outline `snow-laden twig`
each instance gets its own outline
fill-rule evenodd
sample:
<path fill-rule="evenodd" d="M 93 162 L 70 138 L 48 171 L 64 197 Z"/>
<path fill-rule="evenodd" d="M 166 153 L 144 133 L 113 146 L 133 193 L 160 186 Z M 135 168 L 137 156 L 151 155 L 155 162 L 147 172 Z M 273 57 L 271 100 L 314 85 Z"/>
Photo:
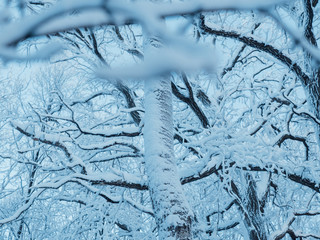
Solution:
<path fill-rule="evenodd" d="M 279 230 L 273 233 L 271 239 L 275 240 L 279 240 L 283 238 L 287 233 L 290 227 L 295 220 L 296 218 L 292 212 L 287 219 L 287 220 Z"/>
<path fill-rule="evenodd" d="M 28 131 L 22 124 L 14 121 L 11 121 L 11 126 L 26 136 L 29 137 L 35 141 L 39 141 L 39 142 L 51 145 L 59 148 L 64 152 L 67 157 L 69 161 L 73 161 L 72 154 L 68 149 L 62 142 L 69 141 L 70 141 L 70 139 L 66 137 L 64 137 L 58 134 L 50 134 L 37 130 L 37 129 L 33 132 Z"/>
<path fill-rule="evenodd" d="M 27 202 L 20 207 L 14 214 L 9 217 L 5 218 L 0 220 L 0 226 L 6 223 L 11 222 L 19 218 L 24 212 L 28 210 L 33 203 L 41 194 L 46 189 L 41 189 L 37 191 L 36 191 L 29 197 Z"/>

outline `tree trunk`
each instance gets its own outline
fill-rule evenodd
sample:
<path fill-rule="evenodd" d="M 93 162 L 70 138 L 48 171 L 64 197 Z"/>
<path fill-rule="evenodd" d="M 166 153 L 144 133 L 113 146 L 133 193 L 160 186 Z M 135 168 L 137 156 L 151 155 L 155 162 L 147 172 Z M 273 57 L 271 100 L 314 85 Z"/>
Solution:
<path fill-rule="evenodd" d="M 311 111 L 314 115 L 317 120 L 320 120 L 320 74 L 319 70 L 313 74 L 312 82 L 308 85 L 306 86 L 306 90 L 309 100 L 308 98 L 308 103 L 309 101 Z M 320 125 L 317 123 L 315 123 L 316 136 L 318 143 L 319 148 L 320 146 Z"/>
<path fill-rule="evenodd" d="M 231 189 L 229 190 L 232 196 L 235 198 L 236 202 L 243 214 L 243 221 L 246 227 L 248 234 L 250 240 L 267 240 L 266 222 L 264 220 L 261 211 L 261 207 L 259 199 L 257 193 L 257 187 L 255 182 L 250 173 L 245 174 L 246 181 L 245 186 L 245 190 L 242 194 L 238 188 L 232 180 L 230 183 Z"/>
<path fill-rule="evenodd" d="M 154 212 L 159 234 L 159 239 L 164 240 L 172 239 L 187 240 L 192 239 L 192 230 L 193 214 L 184 195 L 178 174 L 176 164 L 174 159 L 173 138 L 172 94 L 171 89 L 171 81 L 167 78 L 158 78 L 156 79 L 149 79 L 145 81 L 145 123 L 144 130 L 145 156 L 146 172 L 148 176 L 148 184 Z"/>
<path fill-rule="evenodd" d="M 311 111 L 317 119 L 320 119 L 320 71 L 319 64 L 312 61 L 314 61 L 308 52 L 305 51 L 304 56 L 305 54 L 305 60 L 304 62 L 306 71 L 309 76 L 310 82 L 305 82 L 305 87 L 308 97 L 308 101 L 311 108 Z M 316 48 L 318 48 L 316 39 L 313 31 L 314 11 L 312 5 L 311 0 L 303 0 L 304 8 L 303 19 L 304 35 L 308 42 Z M 315 122 L 316 137 L 318 142 L 318 146 L 320 147 L 320 125 Z"/>
<path fill-rule="evenodd" d="M 252 177 L 251 174 L 247 173 L 246 176 L 247 183 L 246 190 L 246 194 L 245 194 L 243 202 L 245 206 L 246 211 L 244 221 L 249 233 L 250 239 L 251 240 L 267 240 L 267 234 L 266 229 L 265 222 L 262 217 L 260 209 L 260 202 L 257 193 L 257 187 L 255 181 Z"/>

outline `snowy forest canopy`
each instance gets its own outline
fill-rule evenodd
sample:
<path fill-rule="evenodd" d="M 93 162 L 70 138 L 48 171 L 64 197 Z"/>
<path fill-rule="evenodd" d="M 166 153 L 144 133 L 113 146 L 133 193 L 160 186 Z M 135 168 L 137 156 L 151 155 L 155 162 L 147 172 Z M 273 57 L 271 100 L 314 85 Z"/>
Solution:
<path fill-rule="evenodd" d="M 218 0 L 3 0 L 0 4 L 0 137 L 1 141 L 0 156 L 0 239 L 42 240 L 47 239 L 104 239 L 187 240 L 228 239 L 272 240 L 289 239 L 320 239 L 320 161 L 319 157 L 320 135 L 320 54 L 318 47 L 320 36 L 320 5 L 317 0 Z"/>

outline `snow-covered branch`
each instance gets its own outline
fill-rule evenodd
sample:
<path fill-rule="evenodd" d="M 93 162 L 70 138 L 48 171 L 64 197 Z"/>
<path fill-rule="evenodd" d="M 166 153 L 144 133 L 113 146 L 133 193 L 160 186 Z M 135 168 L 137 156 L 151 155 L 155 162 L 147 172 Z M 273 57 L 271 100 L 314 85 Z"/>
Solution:
<path fill-rule="evenodd" d="M 41 190 L 36 191 L 29 197 L 27 202 L 20 207 L 14 214 L 9 217 L 5 218 L 0 220 L 0 226 L 4 224 L 15 220 L 19 218 L 24 212 L 28 210 L 37 198 L 43 193 L 45 189 L 41 189 Z"/>
<path fill-rule="evenodd" d="M 12 127 L 28 137 L 29 137 L 35 141 L 39 141 L 39 142 L 51 145 L 59 148 L 64 152 L 70 162 L 71 160 L 72 162 L 73 158 L 71 153 L 68 149 L 63 143 L 65 141 L 70 141 L 70 139 L 57 134 L 48 134 L 44 132 L 38 131 L 31 132 L 26 129 L 26 127 L 16 122 L 12 121 L 11 123 Z"/>
<path fill-rule="evenodd" d="M 218 10 L 235 9 L 247 10 L 256 9 L 268 9 L 274 5 L 283 3 L 287 1 L 270 1 L 266 2 L 262 1 L 243 0 L 239 1 L 230 0 L 226 1 L 210 1 L 206 0 L 170 3 L 162 3 L 162 4 L 147 2 L 129 2 L 122 0 L 105 1 L 101 0 L 83 1 L 65 0 L 48 9 L 37 15 L 27 17 L 16 22 L 4 25 L 2 32 L 3 34 L 0 38 L 0 55 L 7 60 L 12 60 L 16 58 L 23 59 L 23 57 L 17 57 L 16 53 L 7 51 L 8 46 L 12 46 L 28 38 L 36 36 L 41 36 L 83 27 L 91 27 L 105 25 L 121 25 L 131 23 L 139 23 L 153 35 L 170 36 L 162 27 L 161 20 L 163 17 L 195 14 L 199 12 L 206 12 Z M 57 50 L 56 47 L 49 47 L 33 57 L 49 58 L 47 57 Z M 182 55 L 174 63 L 178 63 Z M 169 61 L 168 55 L 164 55 Z M 179 57 L 175 53 L 173 56 Z M 69 14 L 76 12 L 78 14 Z"/>
<path fill-rule="evenodd" d="M 311 81 L 308 76 L 299 65 L 290 58 L 283 53 L 278 49 L 271 45 L 257 40 L 252 37 L 247 37 L 243 35 L 233 31 L 217 30 L 212 27 L 207 23 L 205 21 L 205 17 L 201 15 L 200 20 L 200 27 L 204 34 L 206 34 L 225 37 L 226 38 L 234 39 L 243 43 L 251 47 L 259 50 L 271 55 L 285 65 L 298 76 L 305 86 Z"/>

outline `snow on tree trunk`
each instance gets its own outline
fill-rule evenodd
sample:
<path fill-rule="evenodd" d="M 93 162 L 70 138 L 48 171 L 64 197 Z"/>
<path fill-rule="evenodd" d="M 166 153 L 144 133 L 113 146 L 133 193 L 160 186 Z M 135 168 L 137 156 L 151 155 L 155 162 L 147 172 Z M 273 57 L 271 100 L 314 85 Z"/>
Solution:
<path fill-rule="evenodd" d="M 252 178 L 251 174 L 246 174 L 247 184 L 248 185 L 246 191 L 244 203 L 246 211 L 244 221 L 249 233 L 250 239 L 251 240 L 267 240 L 267 234 L 266 229 L 265 222 L 262 216 L 261 215 L 259 199 L 257 193 L 257 189 L 255 181 Z"/>
<path fill-rule="evenodd" d="M 193 216 L 192 212 L 184 195 L 178 174 L 174 157 L 173 140 L 173 128 L 172 101 L 171 82 L 169 78 L 149 79 L 145 81 L 145 123 L 144 130 L 145 156 L 146 172 L 148 176 L 148 182 L 149 190 L 152 202 L 159 234 L 159 239 L 172 239 L 187 240 L 192 239 L 192 232 L 191 228 L 192 224 Z"/>

